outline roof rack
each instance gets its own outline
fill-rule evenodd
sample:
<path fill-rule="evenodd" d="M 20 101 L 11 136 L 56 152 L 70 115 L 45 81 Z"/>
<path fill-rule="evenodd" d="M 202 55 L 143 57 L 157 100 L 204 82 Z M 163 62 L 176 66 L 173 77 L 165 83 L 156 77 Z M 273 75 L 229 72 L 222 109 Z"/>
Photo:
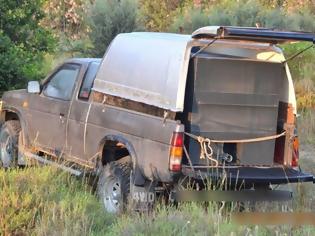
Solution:
<path fill-rule="evenodd" d="M 226 39 L 245 40 L 258 42 L 262 42 L 275 44 L 288 42 L 301 41 L 305 41 L 315 43 L 315 34 L 309 32 L 287 31 L 280 31 L 272 29 L 265 28 L 243 27 L 232 27 L 221 26 L 216 28 L 216 33 L 213 27 L 204 27 L 199 29 L 192 34 L 192 38 L 211 38 Z"/>

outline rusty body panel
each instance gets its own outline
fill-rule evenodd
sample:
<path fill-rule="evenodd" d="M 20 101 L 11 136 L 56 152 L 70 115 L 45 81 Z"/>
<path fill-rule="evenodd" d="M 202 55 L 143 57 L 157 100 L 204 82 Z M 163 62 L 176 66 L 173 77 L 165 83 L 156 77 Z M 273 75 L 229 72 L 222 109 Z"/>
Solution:
<path fill-rule="evenodd" d="M 135 112 L 131 112 L 121 109 L 117 109 L 113 107 L 96 104 L 93 104 L 91 110 L 91 116 L 90 116 L 87 130 L 86 139 L 87 153 L 88 157 L 92 157 L 99 148 L 99 143 L 95 142 L 95 140 L 102 140 L 109 136 L 114 136 L 122 139 L 119 141 L 125 144 L 127 142 L 134 151 L 131 151 L 135 156 L 136 163 L 147 177 L 153 180 L 159 178 L 165 181 L 170 179 L 168 168 L 169 137 L 170 137 L 176 125 L 176 122 L 167 122 L 163 123 L 163 119 L 149 116 L 144 116 Z M 166 161 L 161 161 L 164 157 Z M 108 124 L 105 127 L 104 124 Z"/>
<path fill-rule="evenodd" d="M 172 133 L 176 126 L 176 122 L 171 120 L 165 120 L 162 118 L 150 115 L 147 115 L 134 111 L 99 103 L 91 103 L 90 112 L 88 103 L 83 104 L 81 101 L 74 101 L 72 105 L 72 110 L 70 114 L 68 130 L 69 130 L 68 143 L 69 155 L 79 158 L 84 158 L 91 166 L 96 165 L 96 158 L 101 150 L 101 145 L 104 140 L 113 138 L 113 137 L 132 149 L 129 153 L 133 153 L 137 164 L 146 176 L 152 179 L 162 179 L 166 182 L 172 180 L 168 168 L 168 164 L 169 140 Z M 161 162 L 162 156 L 165 156 L 165 161 Z M 84 131 L 86 124 L 86 133 Z"/>

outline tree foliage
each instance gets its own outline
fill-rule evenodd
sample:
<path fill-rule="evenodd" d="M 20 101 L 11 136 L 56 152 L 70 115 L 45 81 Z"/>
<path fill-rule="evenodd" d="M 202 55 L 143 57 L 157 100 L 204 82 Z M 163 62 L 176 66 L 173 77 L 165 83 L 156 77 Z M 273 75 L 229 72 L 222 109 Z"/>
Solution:
<path fill-rule="evenodd" d="M 135 1 L 131 0 L 122 0 L 118 1 L 106 0 L 96 0 L 96 1 L 91 10 L 91 30 L 90 37 L 94 47 L 91 51 L 91 56 L 102 57 L 107 47 L 115 36 L 120 33 L 131 32 L 137 30 L 137 5 Z"/>
<path fill-rule="evenodd" d="M 62 0 L 64 1 L 56 0 L 46 0 L 43 8 L 46 16 L 42 19 L 41 24 L 46 28 L 51 30 L 54 35 L 54 37 L 58 39 L 58 43 L 57 45 L 56 52 L 61 58 L 67 57 L 84 56 L 91 47 L 92 46 L 88 36 L 90 29 L 88 21 L 90 8 L 93 1 L 85 0 Z"/>
<path fill-rule="evenodd" d="M 227 1 L 226 0 L 207 8 L 203 7 L 189 7 L 184 13 L 175 18 L 170 27 L 170 31 L 190 33 L 200 27 L 211 25 L 221 25 L 244 26 L 250 26 L 254 27 L 258 25 L 261 27 L 276 28 L 282 30 L 296 30 L 315 31 L 315 22 L 313 19 L 313 13 L 307 8 L 298 8 L 293 12 L 288 12 L 285 7 L 292 2 L 283 0 L 275 1 L 241 0 L 233 2 Z M 269 2 L 270 6 L 266 7 L 263 5 Z M 272 5 L 271 2 L 275 2 Z"/>
<path fill-rule="evenodd" d="M 89 3 L 84 0 L 62 0 L 64 1 L 56 0 L 49 0 L 51 1 L 46 1 L 43 7 L 46 17 L 42 20 L 42 24 L 47 28 L 50 28 L 56 36 L 64 35 L 70 39 L 75 40 L 79 39 L 83 36 L 88 32 L 87 20 L 86 18 L 88 11 Z"/>
<path fill-rule="evenodd" d="M 179 0 L 158 0 L 154 1 L 146 0 L 140 0 L 139 4 L 140 6 L 140 19 L 148 31 L 166 31 L 171 23 L 176 13 L 176 10 L 183 7 L 187 1 Z"/>
<path fill-rule="evenodd" d="M 28 79 L 37 79 L 40 74 L 40 71 L 43 54 L 44 53 L 52 50 L 53 43 L 53 39 L 48 30 L 40 26 L 39 22 L 44 16 L 41 6 L 42 6 L 43 2 L 42 0 L 21 0 L 17 1 L 13 0 L 0 0 L 0 72 L 0 93 L 5 90 L 22 87 Z"/>

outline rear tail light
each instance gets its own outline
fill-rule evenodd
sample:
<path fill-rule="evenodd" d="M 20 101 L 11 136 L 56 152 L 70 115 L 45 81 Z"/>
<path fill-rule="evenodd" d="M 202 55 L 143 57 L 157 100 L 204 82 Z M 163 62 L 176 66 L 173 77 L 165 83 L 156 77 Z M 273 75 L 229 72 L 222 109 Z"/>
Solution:
<path fill-rule="evenodd" d="M 292 155 L 292 159 L 291 166 L 294 167 L 298 167 L 299 155 L 299 140 L 297 136 L 295 136 L 293 140 Z"/>
<path fill-rule="evenodd" d="M 183 152 L 183 148 L 184 134 L 181 132 L 174 132 L 172 136 L 170 151 L 170 155 L 169 160 L 170 160 L 169 165 L 170 170 L 176 172 L 177 172 L 181 171 L 181 167 Z"/>

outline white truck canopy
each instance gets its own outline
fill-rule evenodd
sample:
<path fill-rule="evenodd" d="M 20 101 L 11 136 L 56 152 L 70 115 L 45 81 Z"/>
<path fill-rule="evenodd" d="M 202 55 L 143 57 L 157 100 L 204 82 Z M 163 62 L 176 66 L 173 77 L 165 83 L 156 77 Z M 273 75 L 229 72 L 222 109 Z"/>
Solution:
<path fill-rule="evenodd" d="M 184 35 L 161 33 L 148 33 L 142 32 L 140 33 L 132 33 L 120 34 L 113 40 L 104 57 L 94 83 L 93 90 L 111 95 L 120 97 L 174 111 L 182 111 L 183 107 L 186 79 L 190 54 L 190 48 L 189 43 L 191 40 L 191 35 Z"/>

